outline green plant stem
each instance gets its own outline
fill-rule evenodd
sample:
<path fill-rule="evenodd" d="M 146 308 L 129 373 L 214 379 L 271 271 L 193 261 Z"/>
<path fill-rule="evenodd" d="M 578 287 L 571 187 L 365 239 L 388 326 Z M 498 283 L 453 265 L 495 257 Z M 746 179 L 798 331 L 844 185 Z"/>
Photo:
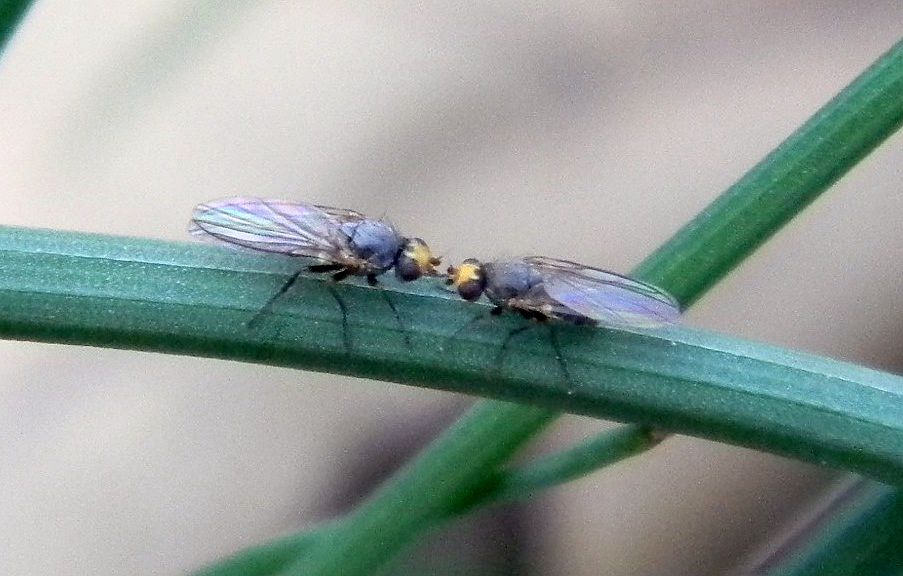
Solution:
<path fill-rule="evenodd" d="M 268 258 L 200 244 L 177 244 L 92 235 L 0 228 L 0 336 L 219 357 L 363 376 L 519 402 L 555 412 L 559 410 L 641 424 L 749 446 L 856 471 L 889 481 L 901 479 L 903 460 L 903 378 L 851 365 L 683 327 L 646 332 L 572 326 L 536 326 L 514 339 L 500 358 L 500 347 L 511 330 L 523 326 L 522 318 L 506 315 L 474 330 L 459 330 L 488 307 L 475 306 L 446 294 L 436 281 L 390 290 L 350 282 L 337 285 L 306 277 L 253 328 L 246 324 L 300 262 L 290 258 Z M 487 445 L 510 446 L 520 435 L 501 444 L 502 430 L 515 428 L 508 417 Z M 549 329 L 556 330 L 564 371 L 550 342 Z M 534 427 L 538 422 L 530 417 L 523 426 Z M 335 297 L 344 302 L 345 320 Z"/>
<path fill-rule="evenodd" d="M 669 290 L 685 306 L 692 304 L 729 271 L 899 127 L 903 117 L 903 43 L 898 43 L 769 155 L 683 229 L 639 266 L 635 275 Z M 391 559 L 417 530 L 409 527 L 396 539 L 382 538 L 383 530 L 397 522 L 407 524 L 403 518 L 394 517 L 382 524 L 365 521 L 348 523 L 341 537 L 332 540 L 329 546 L 316 546 L 287 573 L 311 575 L 341 574 L 349 576 L 371 572 Z M 379 509 L 385 501 L 379 494 L 390 493 L 412 503 L 442 499 L 444 494 L 431 495 L 428 491 L 410 491 L 402 495 L 392 490 L 397 480 L 392 480 L 366 507 Z M 482 435 L 480 445 L 499 441 L 509 445 L 507 434 L 503 431 L 492 437 Z M 544 421 L 524 436 L 522 427 L 515 427 L 524 443 L 549 423 Z M 502 406 L 485 404 L 474 409 L 488 414 Z M 485 463 L 487 476 L 504 460 Z M 343 559 L 359 570 L 343 571 Z M 428 450 L 420 458 L 430 458 L 433 450 Z"/>
<path fill-rule="evenodd" d="M 0 0 L 0 55 L 29 7 L 32 3 L 32 0 Z"/>
<path fill-rule="evenodd" d="M 604 432 L 579 443 L 566 450 L 540 458 L 521 467 L 501 471 L 477 490 L 468 495 L 468 500 L 461 502 L 452 512 L 453 516 L 465 514 L 476 508 L 490 504 L 530 499 L 542 491 L 576 479 L 607 466 L 645 451 L 657 445 L 664 437 L 647 427 L 634 425 L 625 425 Z"/>
<path fill-rule="evenodd" d="M 806 526 L 794 541 L 786 543 L 779 552 L 784 556 L 761 565 L 752 573 L 764 576 L 841 576 L 853 574 L 890 576 L 903 573 L 903 495 L 898 488 L 862 481 L 812 524 Z"/>
<path fill-rule="evenodd" d="M 535 430 L 552 421 L 555 414 L 536 408 L 527 408 L 512 404 L 494 403 L 479 406 L 463 417 L 431 445 L 430 449 L 394 476 L 393 480 L 343 522 L 339 529 L 318 542 L 314 550 L 346 545 L 349 533 L 371 533 L 379 526 L 379 536 L 357 542 L 361 547 L 353 554 L 344 558 L 326 554 L 316 555 L 320 563 L 304 560 L 304 572 L 317 570 L 332 573 L 373 573 L 371 558 L 381 555 L 386 542 L 407 541 L 447 512 L 449 502 L 460 502 L 484 482 L 486 468 L 510 457 Z M 496 437 L 504 431 L 506 442 L 482 443 L 484 437 Z M 438 496 L 434 498 L 409 499 L 411 493 L 429 493 Z"/>
<path fill-rule="evenodd" d="M 324 526 L 313 532 L 305 532 L 291 535 L 269 543 L 243 551 L 193 573 L 196 576 L 271 576 L 286 568 L 301 554 L 320 538 L 328 533 L 329 527 Z"/>
<path fill-rule="evenodd" d="M 898 43 L 797 130 L 792 135 L 643 262 L 635 271 L 636 276 L 655 285 L 666 287 L 685 306 L 692 304 L 719 280 L 894 132 L 903 121 L 903 43 Z"/>
<path fill-rule="evenodd" d="M 643 427 L 632 425 L 625 425 L 609 431 L 580 444 L 569 450 L 528 463 L 519 468 L 501 471 L 471 493 L 452 510 L 440 511 L 437 524 L 465 513 L 478 506 L 529 498 L 537 492 L 576 478 L 613 462 L 627 458 L 658 442 L 659 437 Z M 317 540 L 323 537 L 334 526 L 324 526 L 313 532 L 302 533 L 247 550 L 227 558 L 198 572 L 193 576 L 266 576 L 274 574 L 286 568 Z"/>

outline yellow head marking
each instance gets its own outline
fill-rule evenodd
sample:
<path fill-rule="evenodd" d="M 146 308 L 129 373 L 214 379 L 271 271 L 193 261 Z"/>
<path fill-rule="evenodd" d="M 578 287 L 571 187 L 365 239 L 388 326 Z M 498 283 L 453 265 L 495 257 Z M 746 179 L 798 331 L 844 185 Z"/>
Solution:
<path fill-rule="evenodd" d="M 405 251 L 406 256 L 413 260 L 424 273 L 435 273 L 434 267 L 436 262 L 436 258 L 432 254 L 429 248 L 424 241 L 418 238 L 415 238 L 410 240 Z"/>
<path fill-rule="evenodd" d="M 474 301 L 478 300 L 485 289 L 485 278 L 482 264 L 479 260 L 471 259 L 464 260 L 458 268 L 449 267 L 446 283 L 453 284 L 459 295 L 464 299 L 468 301 Z"/>
<path fill-rule="evenodd" d="M 401 252 L 395 257 L 395 275 L 403 281 L 412 281 L 425 276 L 430 276 L 434 277 L 438 275 L 434 267 L 439 262 L 432 254 L 427 244 L 421 238 L 405 238 Z"/>
<path fill-rule="evenodd" d="M 479 263 L 469 261 L 465 261 L 458 267 L 452 270 L 452 277 L 453 283 L 456 288 L 464 283 L 471 282 L 477 282 L 480 280 L 482 271 Z"/>

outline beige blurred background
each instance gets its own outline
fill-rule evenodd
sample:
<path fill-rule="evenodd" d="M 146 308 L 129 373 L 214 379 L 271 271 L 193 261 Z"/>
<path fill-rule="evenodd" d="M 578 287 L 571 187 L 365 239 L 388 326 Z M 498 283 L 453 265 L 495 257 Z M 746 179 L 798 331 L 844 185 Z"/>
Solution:
<path fill-rule="evenodd" d="M 0 61 L 0 223 L 186 240 L 186 220 L 194 203 L 237 194 L 291 198 L 389 215 L 404 231 L 425 236 L 446 257 L 548 254 L 626 271 L 772 148 L 903 34 L 900 0 L 860 2 L 560 2 L 539 7 L 521 4 L 269 2 L 38 0 Z M 7 574 L 179 574 L 228 552 L 320 521 L 367 490 L 367 478 L 422 443 L 467 403 L 467 398 L 397 385 L 213 360 L 0 341 L 0 572 Z M 487 573 L 573 575 L 704 575 L 726 573 L 823 493 L 834 473 L 757 452 L 679 437 L 649 454 L 548 493 L 529 505 L 472 520 L 456 559 L 481 546 L 496 549 L 470 561 Z M 903 316 L 900 216 L 903 212 L 903 139 L 897 134 L 686 315 L 690 324 L 900 372 L 903 362 L 898 337 Z M 565 417 L 536 444 L 534 453 L 564 447 L 605 425 L 587 418 Z M 498 563 L 498 550 L 519 558 Z M 421 566 L 419 573 L 456 573 Z"/>

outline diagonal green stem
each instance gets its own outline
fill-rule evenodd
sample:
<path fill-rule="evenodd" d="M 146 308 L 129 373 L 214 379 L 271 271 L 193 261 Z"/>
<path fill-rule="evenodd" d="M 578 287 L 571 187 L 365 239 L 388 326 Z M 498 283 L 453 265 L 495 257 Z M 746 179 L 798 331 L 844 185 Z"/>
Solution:
<path fill-rule="evenodd" d="M 488 504 L 529 498 L 537 492 L 576 478 L 608 464 L 627 458 L 657 443 L 660 438 L 640 426 L 626 425 L 607 432 L 558 454 L 542 458 L 518 468 L 499 472 L 477 490 L 468 495 L 451 511 L 442 511 L 442 516 L 436 517 L 437 524 L 459 515 L 468 513 L 472 508 Z M 194 574 L 194 576 L 269 576 L 287 568 L 295 559 L 321 538 L 325 538 L 328 531 L 342 525 L 341 521 L 336 525 L 320 527 L 316 532 L 301 533 L 238 553 Z"/>
<path fill-rule="evenodd" d="M 903 43 L 898 43 L 709 207 L 637 268 L 636 275 L 673 293 L 684 306 L 692 304 L 728 272 L 899 127 L 903 117 Z M 459 478 L 470 490 L 476 487 L 520 445 L 536 434 L 554 418 L 556 413 L 537 414 L 533 408 L 515 409 L 491 402 L 478 405 L 466 419 L 473 427 L 452 440 L 446 435 L 374 495 L 328 543 L 315 547 L 285 574 L 352 576 L 371 573 L 390 559 L 421 530 L 430 524 L 423 511 L 452 506 L 461 493 L 455 490 L 434 492 L 410 477 L 424 463 L 458 470 Z M 473 444 L 485 447 L 496 443 L 509 449 L 496 451 L 499 460 L 473 462 L 465 451 L 450 450 L 449 443 Z M 481 418 L 493 418 L 494 412 L 504 413 L 511 426 L 488 434 L 479 426 Z M 457 458 L 457 462 L 445 462 L 445 456 Z"/>
<path fill-rule="evenodd" d="M 268 576 L 276 574 L 291 565 L 296 558 L 303 553 L 329 531 L 330 527 L 323 526 L 314 532 L 305 532 L 291 535 L 260 546 L 245 550 L 214 564 L 193 573 L 193 576 Z"/>
<path fill-rule="evenodd" d="M 1 53 L 29 7 L 32 3 L 32 0 L 0 0 L 0 53 Z"/>
<path fill-rule="evenodd" d="M 834 502 L 810 523 L 803 526 L 769 558 L 750 570 L 751 574 L 762 576 L 842 576 L 852 574 L 875 575 L 903 574 L 903 494 L 900 489 L 865 481 L 859 481 L 838 495 Z"/>
<path fill-rule="evenodd" d="M 454 516 L 466 514 L 474 509 L 490 504 L 528 499 L 542 491 L 579 478 L 607 466 L 648 450 L 660 443 L 665 438 L 646 426 L 626 425 L 594 436 L 564 451 L 540 458 L 521 467 L 505 470 L 493 476 L 478 490 L 468 495 L 468 499 L 458 504 L 452 512 Z"/>
<path fill-rule="evenodd" d="M 637 277 L 668 289 L 685 307 L 691 305 L 718 281 L 854 166 L 872 150 L 898 129 L 903 119 L 903 43 L 898 43 L 765 158 L 643 262 L 634 272 Z"/>

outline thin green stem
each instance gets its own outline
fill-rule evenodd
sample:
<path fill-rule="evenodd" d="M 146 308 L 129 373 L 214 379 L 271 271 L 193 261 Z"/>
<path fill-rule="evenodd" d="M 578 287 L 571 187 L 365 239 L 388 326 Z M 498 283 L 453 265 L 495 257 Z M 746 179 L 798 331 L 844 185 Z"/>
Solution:
<path fill-rule="evenodd" d="M 302 555 L 302 565 L 292 565 L 284 573 L 306 573 L 315 571 L 338 574 L 351 573 L 371 574 L 374 570 L 373 558 L 383 555 L 386 543 L 409 540 L 448 511 L 448 502 L 461 502 L 484 482 L 486 469 L 506 460 L 537 430 L 553 420 L 555 414 L 544 410 L 503 403 L 485 403 L 473 409 L 430 445 L 430 449 L 401 471 L 372 498 L 342 523 L 340 528 L 318 542 L 311 552 L 347 546 L 350 535 L 373 535 L 356 541 L 355 553 L 345 557 L 329 554 Z M 483 442 L 486 437 L 497 438 L 503 433 L 506 442 Z M 411 499 L 409 494 L 429 493 L 436 497 Z"/>
<path fill-rule="evenodd" d="M 32 0 L 0 0 L 0 55 L 15 31 L 18 25 L 29 7 L 32 4 Z"/>
<path fill-rule="evenodd" d="M 302 554 L 329 531 L 330 527 L 324 526 L 313 532 L 304 532 L 288 536 L 251 549 L 245 550 L 193 573 L 193 576 L 273 576 L 288 567 L 298 556 Z"/>
<path fill-rule="evenodd" d="M 663 437 L 645 426 L 626 425 L 602 433 L 581 442 L 566 450 L 540 458 L 521 467 L 504 470 L 495 475 L 478 490 L 470 494 L 467 500 L 457 505 L 451 514 L 455 516 L 465 514 L 476 508 L 491 504 L 529 499 L 542 491 L 576 479 L 650 449 L 660 443 Z"/>
<path fill-rule="evenodd" d="M 762 576 L 842 576 L 852 574 L 892 576 L 903 573 L 903 495 L 899 489 L 871 482 L 861 481 L 844 492 L 829 507 L 801 529 L 777 550 L 775 556 L 759 564 L 751 573 Z"/>
<path fill-rule="evenodd" d="M 659 438 L 644 427 L 626 425 L 607 432 L 560 453 L 539 459 L 520 468 L 501 471 L 478 489 L 466 495 L 468 501 L 463 501 L 453 510 L 441 512 L 437 519 L 444 521 L 466 513 L 475 507 L 529 498 L 537 492 L 576 478 L 613 462 L 627 458 L 657 443 Z M 198 572 L 193 576 L 269 576 L 287 568 L 317 540 L 323 538 L 328 531 L 342 525 L 341 521 L 334 525 L 322 527 L 314 532 L 303 533 L 247 550 L 225 559 Z M 441 478 L 436 481 L 439 486 L 454 478 Z"/>
<path fill-rule="evenodd" d="M 668 289 L 684 306 L 689 306 L 709 290 L 718 281 L 899 128 L 903 118 L 903 43 L 898 43 L 819 111 L 772 152 L 643 262 L 635 271 L 636 277 Z"/>

